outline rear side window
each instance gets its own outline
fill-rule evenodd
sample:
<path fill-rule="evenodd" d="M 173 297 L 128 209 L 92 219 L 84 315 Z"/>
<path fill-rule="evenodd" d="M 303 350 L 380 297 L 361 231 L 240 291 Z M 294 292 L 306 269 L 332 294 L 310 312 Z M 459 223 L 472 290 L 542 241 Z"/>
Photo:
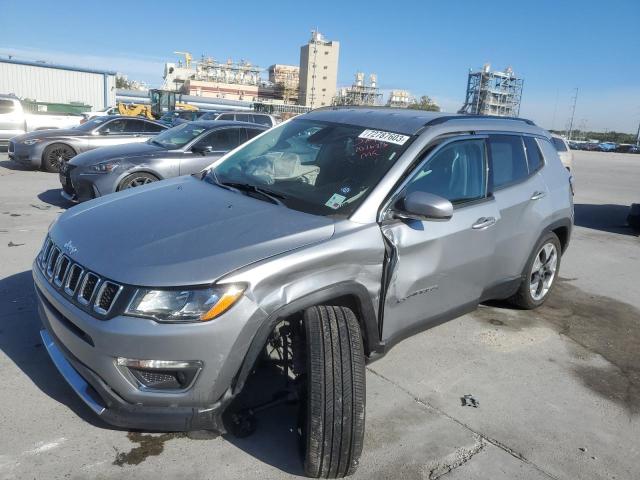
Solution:
<path fill-rule="evenodd" d="M 10 100 L 0 100 L 0 114 L 4 114 L 13 112 L 14 108 L 14 102 Z"/>
<path fill-rule="evenodd" d="M 240 144 L 240 128 L 224 128 L 226 129 L 217 130 L 209 134 L 198 142 L 198 146 L 211 146 L 214 151 L 228 151 L 233 149 Z"/>
<path fill-rule="evenodd" d="M 254 114 L 254 123 L 255 123 L 271 127 L 272 125 L 271 118 L 266 115 L 258 115 Z"/>
<path fill-rule="evenodd" d="M 495 189 L 512 184 L 524 179 L 528 176 L 528 168 L 524 150 L 522 137 L 515 135 L 489 135 L 488 145 L 492 163 L 493 184 Z"/>
<path fill-rule="evenodd" d="M 554 137 L 551 138 L 552 142 L 558 152 L 563 152 L 567 151 L 566 145 L 562 139 Z"/>
<path fill-rule="evenodd" d="M 523 136 L 525 146 L 527 159 L 528 167 L 530 173 L 534 172 L 541 168 L 543 164 L 543 159 L 538 145 L 534 137 Z"/>
<path fill-rule="evenodd" d="M 416 170 L 406 189 L 406 193 L 417 191 L 431 193 L 450 200 L 454 204 L 459 204 L 484 198 L 486 194 L 486 161 L 484 140 L 462 140 L 445 146 L 437 152 L 423 165 Z"/>
<path fill-rule="evenodd" d="M 126 122 L 125 129 L 125 133 L 142 133 L 144 130 L 144 124 L 145 122 L 141 120 L 127 120 Z"/>
<path fill-rule="evenodd" d="M 234 114 L 223 114 L 218 117 L 218 120 L 234 120 Z"/>
<path fill-rule="evenodd" d="M 246 129 L 248 139 L 251 139 L 260 134 L 263 130 L 248 128 Z"/>
<path fill-rule="evenodd" d="M 166 129 L 162 126 L 154 123 L 148 122 L 144 122 L 145 124 L 145 132 L 159 132 L 164 130 Z"/>
<path fill-rule="evenodd" d="M 235 119 L 236 121 L 247 122 L 251 122 L 251 119 L 249 114 L 235 114 Z"/>

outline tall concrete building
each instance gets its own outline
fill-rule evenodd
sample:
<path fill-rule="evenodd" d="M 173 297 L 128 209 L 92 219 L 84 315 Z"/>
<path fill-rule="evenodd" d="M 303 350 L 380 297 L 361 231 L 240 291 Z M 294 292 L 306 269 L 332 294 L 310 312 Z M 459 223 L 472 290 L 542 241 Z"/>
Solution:
<path fill-rule="evenodd" d="M 326 40 L 319 32 L 313 31 L 309 43 L 301 47 L 300 54 L 299 104 L 315 108 L 331 105 L 336 92 L 339 54 L 339 42 Z"/>

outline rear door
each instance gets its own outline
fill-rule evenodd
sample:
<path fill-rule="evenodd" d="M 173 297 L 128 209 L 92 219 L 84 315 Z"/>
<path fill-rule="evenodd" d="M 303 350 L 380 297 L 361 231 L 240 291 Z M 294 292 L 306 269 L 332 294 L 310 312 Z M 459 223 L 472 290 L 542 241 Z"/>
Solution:
<path fill-rule="evenodd" d="M 488 146 L 490 165 L 490 184 L 501 218 L 497 230 L 495 261 L 492 271 L 494 283 L 514 280 L 520 276 L 540 233 L 541 226 L 549 213 L 547 187 L 539 172 L 542 159 L 535 141 L 531 142 L 532 137 L 527 137 L 525 149 L 525 139 L 520 135 L 489 135 Z M 527 152 L 531 165 L 528 165 Z"/>
<path fill-rule="evenodd" d="M 500 215 L 495 201 L 488 193 L 488 162 L 484 136 L 468 136 L 444 143 L 426 157 L 414 171 L 399 192 L 396 198 L 413 191 L 425 191 L 448 199 L 455 205 L 452 219 L 424 221 L 392 219 L 384 221 L 381 226 L 387 247 L 388 260 L 386 264 L 384 314 L 382 337 L 386 340 L 418 328 L 459 315 L 475 307 L 485 287 L 493 257 L 496 235 L 496 225 L 500 223 Z"/>
<path fill-rule="evenodd" d="M 205 154 L 191 152 L 186 153 L 180 163 L 180 175 L 184 175 L 198 172 L 207 167 L 229 151 L 237 147 L 240 143 L 244 141 L 244 129 L 240 127 L 229 127 L 225 128 L 220 128 L 205 134 L 192 145 L 191 149 L 195 148 L 211 147 L 212 152 Z"/>

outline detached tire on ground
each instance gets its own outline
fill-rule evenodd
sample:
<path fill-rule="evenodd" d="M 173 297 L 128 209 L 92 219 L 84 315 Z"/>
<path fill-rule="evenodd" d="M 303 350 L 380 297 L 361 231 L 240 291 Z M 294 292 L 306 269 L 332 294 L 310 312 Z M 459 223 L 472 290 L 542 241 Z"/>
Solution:
<path fill-rule="evenodd" d="M 45 171 L 55 173 L 59 172 L 60 167 L 62 164 L 67 162 L 76 155 L 75 150 L 68 145 L 60 143 L 56 143 L 46 147 L 43 152 L 41 166 Z"/>
<path fill-rule="evenodd" d="M 301 437 L 305 474 L 315 478 L 340 478 L 354 473 L 357 468 L 363 445 L 365 418 L 365 366 L 362 340 L 357 319 L 349 308 L 336 306 L 317 306 L 304 311 L 304 325 L 306 345 L 306 393 L 302 398 Z"/>
<path fill-rule="evenodd" d="M 560 267 L 562 250 L 560 242 L 557 236 L 552 232 L 548 232 L 539 241 L 536 245 L 528 261 L 522 278 L 522 282 L 516 294 L 509 298 L 508 302 L 519 308 L 526 309 L 533 309 L 542 305 L 548 297 L 554 285 L 558 275 Z"/>
<path fill-rule="evenodd" d="M 134 173 L 125 177 L 120 184 L 118 188 L 119 191 L 124 189 L 133 188 L 157 181 L 160 179 L 151 174 L 144 172 L 140 172 L 138 173 Z"/>

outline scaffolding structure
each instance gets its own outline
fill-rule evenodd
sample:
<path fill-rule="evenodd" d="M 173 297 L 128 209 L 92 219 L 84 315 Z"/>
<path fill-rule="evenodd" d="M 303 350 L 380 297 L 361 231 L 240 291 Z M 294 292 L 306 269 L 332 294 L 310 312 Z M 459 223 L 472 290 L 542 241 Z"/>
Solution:
<path fill-rule="evenodd" d="M 491 71 L 491 65 L 486 63 L 480 71 L 469 71 L 465 103 L 458 113 L 515 117 L 519 116 L 520 105 L 524 80 L 515 76 L 510 66 L 503 71 Z"/>
<path fill-rule="evenodd" d="M 365 80 L 365 75 L 362 71 L 355 74 L 355 82 L 349 87 L 340 89 L 333 101 L 334 105 L 374 106 L 381 104 L 383 94 L 379 90 L 377 86 L 377 74 L 369 74 L 369 83 L 367 84 Z"/>
<path fill-rule="evenodd" d="M 230 58 L 225 62 L 219 62 L 211 57 L 206 57 L 202 56 L 201 61 L 196 64 L 194 80 L 215 82 L 244 85 L 259 86 L 263 81 L 261 78 L 261 68 L 242 59 L 238 62 L 233 62 Z"/>
<path fill-rule="evenodd" d="M 405 90 L 391 90 L 388 101 L 387 106 L 395 108 L 407 108 L 410 104 L 414 102 L 415 100 L 411 95 L 409 91 Z"/>

